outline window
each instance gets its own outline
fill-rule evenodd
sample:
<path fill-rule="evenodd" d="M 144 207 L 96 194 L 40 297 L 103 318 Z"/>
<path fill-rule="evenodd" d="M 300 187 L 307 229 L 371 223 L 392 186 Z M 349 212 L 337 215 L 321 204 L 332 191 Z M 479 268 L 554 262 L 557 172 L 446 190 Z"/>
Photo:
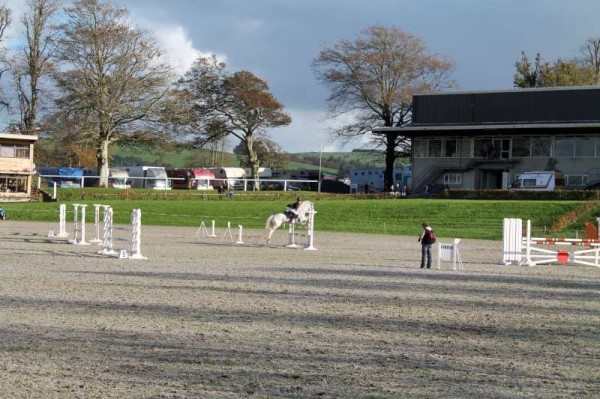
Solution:
<path fill-rule="evenodd" d="M 455 139 L 448 139 L 444 140 L 444 156 L 447 157 L 456 157 L 457 155 L 457 140 Z"/>
<path fill-rule="evenodd" d="M 466 138 L 461 140 L 460 156 L 464 158 L 470 158 L 471 156 L 471 140 L 470 138 Z"/>
<path fill-rule="evenodd" d="M 474 157 L 481 157 L 485 159 L 491 157 L 493 150 L 493 144 L 491 138 L 478 138 L 474 140 Z"/>
<path fill-rule="evenodd" d="M 458 173 L 455 174 L 451 173 L 449 174 L 445 174 L 444 177 L 444 184 L 453 185 L 458 185 L 462 184 L 462 174 Z"/>
<path fill-rule="evenodd" d="M 555 142 L 554 157 L 573 157 L 575 153 L 574 149 L 575 147 L 575 142 L 574 138 L 566 137 L 557 137 Z"/>
<path fill-rule="evenodd" d="M 586 175 L 566 175 L 565 178 L 565 182 L 567 187 L 583 187 L 587 184 L 587 180 L 588 176 Z"/>
<path fill-rule="evenodd" d="M 429 140 L 428 151 L 428 157 L 441 157 L 442 153 L 442 140 L 436 139 L 431 139 Z"/>
<path fill-rule="evenodd" d="M 29 146 L 15 146 L 15 156 L 18 158 L 29 158 Z"/>
<path fill-rule="evenodd" d="M 525 178 L 522 182 L 522 187 L 535 187 L 537 184 L 537 179 L 533 178 L 528 178 L 530 179 Z"/>
<path fill-rule="evenodd" d="M 531 138 L 514 138 L 512 144 L 512 157 L 527 157 L 531 156 Z"/>
<path fill-rule="evenodd" d="M 428 141 L 425 139 L 415 139 L 414 142 L 414 153 L 415 157 L 420 157 L 418 158 L 426 157 L 427 155 L 427 145 Z"/>
<path fill-rule="evenodd" d="M 21 145 L 0 145 L 0 157 L 11 158 L 29 158 L 29 146 Z"/>
<path fill-rule="evenodd" d="M 575 157 L 595 157 L 595 139 L 591 137 L 574 137 L 575 143 Z"/>
<path fill-rule="evenodd" d="M 550 155 L 551 141 L 550 137 L 531 137 L 531 157 L 549 157 Z"/>
<path fill-rule="evenodd" d="M 25 193 L 27 189 L 27 177 L 18 175 L 0 175 L 0 192 L 7 193 Z"/>

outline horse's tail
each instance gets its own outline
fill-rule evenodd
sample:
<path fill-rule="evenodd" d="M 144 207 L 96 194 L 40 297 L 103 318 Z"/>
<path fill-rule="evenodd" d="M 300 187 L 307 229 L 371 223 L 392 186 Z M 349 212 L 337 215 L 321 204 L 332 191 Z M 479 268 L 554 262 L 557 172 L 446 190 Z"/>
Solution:
<path fill-rule="evenodd" d="M 272 225 L 272 222 L 274 215 L 270 215 L 272 216 L 269 216 L 267 220 L 265 225 L 265 229 L 270 229 Z"/>

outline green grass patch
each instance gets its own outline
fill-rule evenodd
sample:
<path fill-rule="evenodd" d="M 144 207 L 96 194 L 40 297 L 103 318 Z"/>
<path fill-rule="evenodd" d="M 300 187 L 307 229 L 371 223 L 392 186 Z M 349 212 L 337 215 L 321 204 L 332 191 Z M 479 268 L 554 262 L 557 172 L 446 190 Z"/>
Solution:
<path fill-rule="evenodd" d="M 532 220 L 534 233 L 541 234 L 560 216 L 578 207 L 583 202 L 577 201 L 515 201 L 415 199 L 363 199 L 349 200 L 348 195 L 342 199 L 318 199 L 315 193 L 302 193 L 303 198 L 314 200 L 316 209 L 315 230 L 329 231 L 402 235 L 419 235 L 421 223 L 425 220 L 431 224 L 441 238 L 464 238 L 501 239 L 503 218 L 512 217 Z M 166 197 L 154 199 L 129 198 L 125 199 L 102 198 L 99 190 L 97 199 L 72 199 L 59 202 L 67 204 L 68 220 L 72 220 L 73 203 L 87 203 L 87 221 L 93 220 L 93 203 L 112 205 L 115 223 L 126 224 L 130 222 L 131 209 L 141 208 L 143 225 L 199 226 L 203 220 L 207 226 L 213 220 L 222 227 L 229 221 L 234 226 L 241 224 L 247 229 L 263 229 L 268 215 L 284 211 L 286 204 L 292 201 L 296 193 L 237 193 L 233 201 L 218 200 L 216 195 L 195 193 L 197 197 L 178 199 L 175 192 L 163 193 L 152 192 Z M 59 203 L 12 203 L 3 206 L 11 220 L 58 222 Z M 572 237 L 577 233 L 582 234 L 584 220 L 582 219 L 564 230 L 560 236 Z M 600 214 L 600 205 L 589 215 Z M 127 190 L 135 194 L 139 190 Z"/>

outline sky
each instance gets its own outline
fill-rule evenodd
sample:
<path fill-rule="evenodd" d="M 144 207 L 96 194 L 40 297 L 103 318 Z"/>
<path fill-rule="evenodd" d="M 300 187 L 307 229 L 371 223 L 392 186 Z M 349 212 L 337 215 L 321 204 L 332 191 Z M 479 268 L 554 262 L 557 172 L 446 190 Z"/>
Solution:
<path fill-rule="evenodd" d="M 293 120 L 289 126 L 270 131 L 270 138 L 290 153 L 313 151 L 349 151 L 360 146 L 360 142 L 344 145 L 331 139 L 330 129 L 344 122 L 328 119 L 326 115 L 328 90 L 318 82 L 311 68 L 311 63 L 323 48 L 330 47 L 343 39 L 354 40 L 362 30 L 374 25 L 393 26 L 424 40 L 430 52 L 450 58 L 455 64 L 454 78 L 460 90 L 500 90 L 512 88 L 516 61 L 520 59 L 523 50 L 533 59 L 538 52 L 547 61 L 578 56 L 582 45 L 589 37 L 600 37 L 600 0 L 111 0 L 128 8 L 133 23 L 154 33 L 161 43 L 179 74 L 183 74 L 197 57 L 214 53 L 226 62 L 228 72 L 248 70 L 267 82 L 273 95 L 284 105 Z M 17 16 L 26 0 L 4 0 Z"/>

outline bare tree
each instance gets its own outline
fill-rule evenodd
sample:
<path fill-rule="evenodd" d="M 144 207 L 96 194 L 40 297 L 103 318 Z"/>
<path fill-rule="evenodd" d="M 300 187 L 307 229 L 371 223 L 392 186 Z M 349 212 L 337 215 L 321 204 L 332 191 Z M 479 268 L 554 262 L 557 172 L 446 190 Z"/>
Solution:
<path fill-rule="evenodd" d="M 57 75 L 57 82 L 63 96 L 56 102 L 75 123 L 80 135 L 92 140 L 95 149 L 101 186 L 108 186 L 109 145 L 126 138 L 151 137 L 157 133 L 157 118 L 165 104 L 160 103 L 164 99 L 171 75 L 168 67 L 160 59 L 161 52 L 153 36 L 147 32 L 135 27 L 128 19 L 127 9 L 96 0 L 75 0 L 72 6 L 65 9 L 65 22 L 60 26 L 62 34 L 57 55 L 61 62 L 60 71 Z"/>
<path fill-rule="evenodd" d="M 582 55 L 578 61 L 584 66 L 591 68 L 594 72 L 596 79 L 596 84 L 600 84 L 600 37 L 594 37 L 586 40 L 584 44 L 581 48 L 581 53 Z"/>
<path fill-rule="evenodd" d="M 60 2 L 56 0 L 28 0 L 27 9 L 22 18 L 22 22 L 25 30 L 25 45 L 17 54 L 13 64 L 15 80 L 21 118 L 21 130 L 27 133 L 35 133 L 37 128 L 36 124 L 41 91 L 39 83 L 44 76 L 50 75 L 53 67 L 51 60 L 54 53 L 54 42 L 58 30 L 51 26 L 52 19 L 60 9 Z"/>
<path fill-rule="evenodd" d="M 429 53 L 423 40 L 393 27 L 374 26 L 362 31 L 356 40 L 342 40 L 333 46 L 322 50 L 317 58 L 313 60 L 312 65 L 318 79 L 331 90 L 328 99 L 330 117 L 335 118 L 347 113 L 353 120 L 337 129 L 333 134 L 347 142 L 360 136 L 370 135 L 374 127 L 400 127 L 410 122 L 412 95 L 419 92 L 434 91 L 455 86 L 449 78 L 453 70 L 453 63 L 447 59 Z M 393 168 L 396 158 L 408 150 L 409 140 L 397 133 L 387 133 L 370 137 L 377 146 L 385 148 L 385 162 L 384 187 L 390 187 L 393 181 Z"/>
<path fill-rule="evenodd" d="M 0 3 L 0 45 L 4 45 L 5 37 L 4 35 L 6 30 L 12 21 L 11 16 L 12 15 L 11 11 L 4 3 Z M 11 69 L 5 53 L 1 53 L 0 56 L 0 80 L 4 74 Z M 7 108 L 9 104 L 5 99 L 3 95 L 0 92 L 0 108 Z"/>

